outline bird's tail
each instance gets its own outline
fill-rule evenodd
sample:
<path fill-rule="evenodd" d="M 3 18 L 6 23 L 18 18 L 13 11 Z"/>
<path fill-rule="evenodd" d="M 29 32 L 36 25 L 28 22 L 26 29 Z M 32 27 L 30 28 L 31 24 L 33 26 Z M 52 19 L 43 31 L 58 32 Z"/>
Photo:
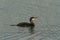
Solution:
<path fill-rule="evenodd" d="M 18 26 L 16 25 L 9 25 L 12 26 Z"/>

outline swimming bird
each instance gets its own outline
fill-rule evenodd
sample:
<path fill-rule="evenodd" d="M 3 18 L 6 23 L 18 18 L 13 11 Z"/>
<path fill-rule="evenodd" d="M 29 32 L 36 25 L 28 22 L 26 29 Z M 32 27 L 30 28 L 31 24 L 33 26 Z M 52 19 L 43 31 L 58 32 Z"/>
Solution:
<path fill-rule="evenodd" d="M 23 22 L 19 23 L 16 25 L 12 25 L 10 26 L 14 26 L 25 27 L 29 27 L 31 32 L 34 30 L 35 25 L 33 21 L 38 17 L 30 17 L 30 21 L 29 19 L 30 22 Z"/>

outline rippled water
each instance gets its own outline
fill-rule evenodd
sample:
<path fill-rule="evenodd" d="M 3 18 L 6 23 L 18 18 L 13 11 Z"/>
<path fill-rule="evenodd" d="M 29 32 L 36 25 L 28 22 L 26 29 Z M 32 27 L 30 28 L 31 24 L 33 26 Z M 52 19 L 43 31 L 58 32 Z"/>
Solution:
<path fill-rule="evenodd" d="M 0 40 L 60 40 L 60 0 L 0 0 Z M 20 26 L 20 28 L 16 26 L 10 26 L 11 24 L 15 24 L 14 25 L 20 22 L 25 22 L 23 21 L 29 22 L 29 18 L 32 16 L 34 16 L 38 17 L 36 21 L 33 22 L 36 24 L 34 31 L 35 29 L 34 34 L 30 34 L 28 28 L 21 28 Z"/>

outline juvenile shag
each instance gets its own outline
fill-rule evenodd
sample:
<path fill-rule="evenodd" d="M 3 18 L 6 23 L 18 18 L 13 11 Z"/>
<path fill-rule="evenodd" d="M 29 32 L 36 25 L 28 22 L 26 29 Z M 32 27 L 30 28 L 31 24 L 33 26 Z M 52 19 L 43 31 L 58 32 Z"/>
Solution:
<path fill-rule="evenodd" d="M 14 26 L 25 27 L 29 27 L 31 32 L 34 30 L 35 24 L 32 22 L 38 17 L 30 17 L 30 18 L 29 22 L 30 20 L 29 24 L 28 22 L 23 22 L 19 23 L 16 25 Z M 10 25 L 13 26 L 15 25 Z"/>

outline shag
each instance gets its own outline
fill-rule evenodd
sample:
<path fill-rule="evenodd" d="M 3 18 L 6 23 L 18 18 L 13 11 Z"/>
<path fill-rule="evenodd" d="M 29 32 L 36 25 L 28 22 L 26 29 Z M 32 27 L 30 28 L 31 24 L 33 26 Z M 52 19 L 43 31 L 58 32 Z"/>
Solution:
<path fill-rule="evenodd" d="M 14 26 L 25 27 L 29 27 L 31 32 L 34 30 L 35 25 L 33 21 L 38 17 L 30 17 L 30 21 L 29 19 L 30 22 L 23 22 L 19 23 L 16 25 L 12 25 L 10 26 Z"/>

